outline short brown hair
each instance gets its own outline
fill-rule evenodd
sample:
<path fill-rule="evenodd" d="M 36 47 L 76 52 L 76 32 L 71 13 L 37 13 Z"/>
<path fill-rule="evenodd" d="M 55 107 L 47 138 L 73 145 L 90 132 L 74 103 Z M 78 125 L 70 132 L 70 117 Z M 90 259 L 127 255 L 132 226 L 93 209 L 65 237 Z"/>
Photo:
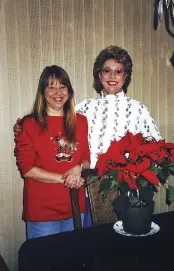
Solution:
<path fill-rule="evenodd" d="M 119 63 L 123 64 L 126 76 L 124 85 L 123 86 L 123 90 L 126 94 L 127 90 L 127 88 L 130 82 L 131 82 L 132 69 L 133 63 L 132 65 L 132 60 L 130 56 L 126 50 L 121 48 L 121 47 L 116 46 L 112 45 L 108 47 L 107 47 L 99 53 L 99 54 L 96 58 L 93 68 L 93 75 L 94 81 L 93 86 L 95 89 L 97 93 L 101 93 L 102 88 L 103 90 L 103 85 L 102 85 L 100 80 L 99 75 L 102 69 L 105 62 L 110 59 L 113 59 Z"/>

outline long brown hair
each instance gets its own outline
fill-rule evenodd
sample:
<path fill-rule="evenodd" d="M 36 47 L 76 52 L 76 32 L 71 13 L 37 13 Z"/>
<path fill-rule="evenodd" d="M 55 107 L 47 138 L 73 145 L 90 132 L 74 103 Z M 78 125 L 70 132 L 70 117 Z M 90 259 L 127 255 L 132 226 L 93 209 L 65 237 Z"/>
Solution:
<path fill-rule="evenodd" d="M 64 127 L 64 131 L 69 142 L 74 141 L 75 137 L 75 127 L 76 115 L 74 107 L 74 91 L 71 84 L 70 79 L 66 71 L 62 68 L 60 66 L 52 65 L 53 66 L 49 66 L 45 67 L 41 74 L 39 81 L 38 88 L 34 104 L 30 114 L 30 116 L 34 117 L 35 119 L 39 124 L 42 130 L 43 130 L 48 127 L 47 126 L 47 114 L 46 109 L 47 105 L 45 97 L 45 90 L 48 85 L 49 80 L 51 77 L 54 81 L 54 79 L 58 79 L 61 84 L 65 85 L 68 89 L 68 99 L 64 105 L 63 109 Z"/>

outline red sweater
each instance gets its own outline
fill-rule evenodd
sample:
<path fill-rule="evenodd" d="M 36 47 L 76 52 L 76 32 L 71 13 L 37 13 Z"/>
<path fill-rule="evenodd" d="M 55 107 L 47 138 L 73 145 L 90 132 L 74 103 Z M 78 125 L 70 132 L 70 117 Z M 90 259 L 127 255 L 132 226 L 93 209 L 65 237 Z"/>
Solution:
<path fill-rule="evenodd" d="M 34 118 L 30 117 L 25 118 L 23 124 L 23 130 L 20 136 L 16 136 L 16 152 L 17 162 L 22 175 L 26 173 L 34 167 L 38 167 L 45 170 L 62 174 L 83 160 L 87 160 L 90 161 L 90 157 L 88 143 L 88 130 L 86 117 L 76 114 L 76 137 L 75 144 L 69 144 L 64 136 L 63 125 L 63 117 L 48 116 L 48 128 L 41 132 L 39 125 L 35 122 Z M 72 210 L 69 189 L 62 184 L 54 184 L 42 183 L 32 179 L 24 178 L 24 203 L 23 216 L 24 220 L 35 221 L 42 221 L 63 220 L 72 217 Z M 85 212 L 85 190 L 83 186 L 79 190 L 79 200 L 81 212 Z"/>

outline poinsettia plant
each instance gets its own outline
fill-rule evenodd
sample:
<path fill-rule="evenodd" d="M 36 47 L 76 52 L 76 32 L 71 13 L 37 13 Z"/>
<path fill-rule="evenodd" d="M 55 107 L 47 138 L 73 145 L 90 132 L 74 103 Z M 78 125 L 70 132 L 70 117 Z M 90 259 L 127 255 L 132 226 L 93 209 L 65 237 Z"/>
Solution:
<path fill-rule="evenodd" d="M 138 191 L 142 188 L 150 188 L 154 191 L 157 191 L 156 187 L 162 185 L 166 188 L 168 197 L 168 202 L 172 202 L 174 199 L 174 187 L 168 184 L 168 178 L 170 175 L 174 175 L 174 143 L 167 143 L 163 140 L 157 141 L 153 138 L 144 138 L 141 133 L 134 135 L 128 131 L 127 134 L 118 141 L 112 141 L 106 153 L 99 154 L 95 170 L 91 176 L 87 179 L 87 185 L 89 185 L 96 180 L 100 180 L 100 186 L 99 193 L 102 193 L 105 198 L 111 190 L 120 190 L 122 194 L 126 194 L 130 191 Z"/>

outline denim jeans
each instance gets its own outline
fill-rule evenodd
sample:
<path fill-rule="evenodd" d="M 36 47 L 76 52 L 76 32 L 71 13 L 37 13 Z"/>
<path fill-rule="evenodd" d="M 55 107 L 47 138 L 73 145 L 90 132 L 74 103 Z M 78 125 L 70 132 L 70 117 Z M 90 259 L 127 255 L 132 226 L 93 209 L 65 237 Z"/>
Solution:
<path fill-rule="evenodd" d="M 86 197 L 86 201 L 87 209 L 84 214 L 84 228 L 91 227 L 92 227 L 92 220 L 91 216 L 90 207 L 89 199 L 90 198 Z"/>
<path fill-rule="evenodd" d="M 38 222 L 26 221 L 26 231 L 27 239 L 31 239 L 43 236 L 45 236 L 62 232 L 75 230 L 74 229 L 73 218 L 70 218 L 68 219 L 56 221 Z M 82 213 L 81 215 L 82 227 L 84 223 L 84 213 Z"/>

